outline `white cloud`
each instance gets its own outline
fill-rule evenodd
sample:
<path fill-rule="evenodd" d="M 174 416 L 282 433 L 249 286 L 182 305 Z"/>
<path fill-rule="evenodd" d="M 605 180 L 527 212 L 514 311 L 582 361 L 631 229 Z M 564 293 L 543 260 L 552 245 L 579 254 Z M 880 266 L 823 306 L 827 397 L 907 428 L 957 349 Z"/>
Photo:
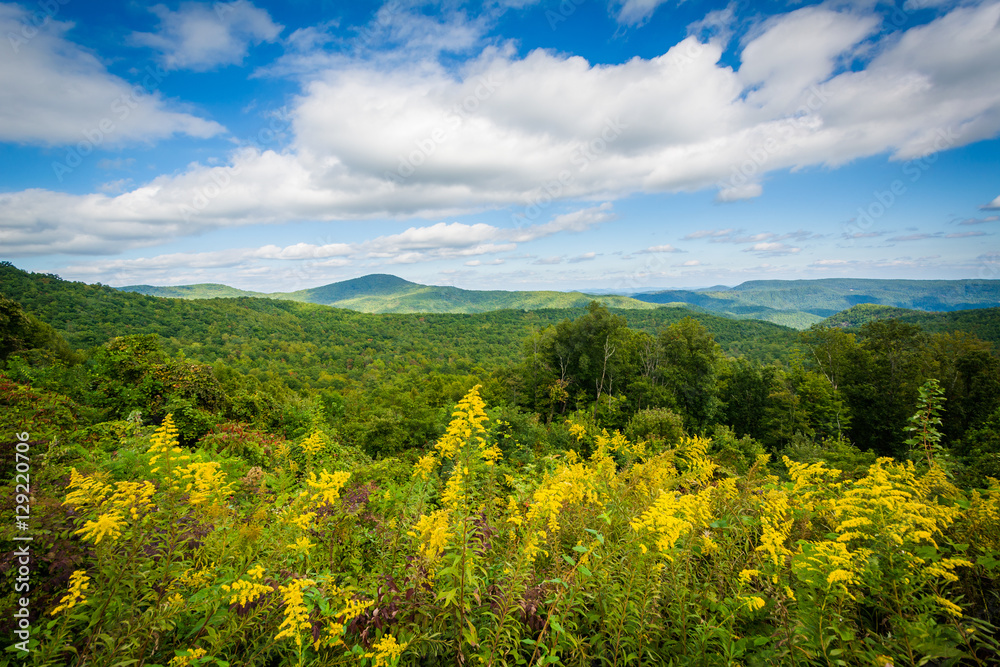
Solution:
<path fill-rule="evenodd" d="M 643 250 L 637 251 L 636 254 L 646 254 L 669 253 L 679 253 L 683 251 L 669 244 L 663 244 L 649 247 Z"/>
<path fill-rule="evenodd" d="M 73 24 L 51 20 L 41 25 L 30 40 L 21 39 L 23 25 L 31 25 L 29 12 L 16 5 L 0 3 L 0 33 L 9 41 L 0 52 L 0 142 L 84 146 L 76 149 L 78 159 L 84 157 L 95 149 L 132 141 L 150 141 L 181 133 L 205 139 L 225 130 L 220 124 L 186 113 L 171 110 L 157 89 L 167 73 L 150 69 L 136 74 L 132 83 L 111 74 L 93 54 L 66 38 Z"/>
<path fill-rule="evenodd" d="M 980 209 L 985 210 L 1000 210 L 1000 195 L 993 200 L 987 204 L 980 207 Z"/>
<path fill-rule="evenodd" d="M 758 197 L 762 194 L 763 190 L 762 186 L 757 183 L 749 183 L 741 186 L 731 186 L 721 189 L 716 196 L 716 201 L 720 203 L 726 203 L 750 199 Z"/>
<path fill-rule="evenodd" d="M 959 7 L 931 22 L 888 36 L 875 35 L 873 15 L 862 9 L 805 8 L 771 19 L 742 48 L 743 64 L 737 71 L 719 62 L 723 47 L 689 37 L 659 57 L 595 66 L 581 58 L 536 50 L 521 58 L 510 48 L 491 48 L 457 69 L 447 69 L 434 58 L 381 62 L 339 55 L 335 69 L 317 53 L 317 69 L 302 72 L 302 92 L 290 106 L 292 142 L 286 151 L 241 151 L 225 166 L 194 165 L 115 197 L 97 194 L 78 196 L 31 190 L 0 196 L 0 208 L 11 219 L 11 256 L 40 252 L 44 238 L 71 252 L 133 247 L 173 236 L 222 227 L 293 220 L 337 220 L 414 216 L 442 218 L 469 212 L 509 207 L 526 214 L 560 200 L 608 201 L 637 192 L 686 192 L 724 185 L 719 199 L 759 195 L 761 178 L 769 171 L 838 164 L 881 153 L 903 160 L 990 137 L 1000 132 L 1000 70 L 990 63 L 1000 62 L 1000 3 Z M 861 65 L 843 68 L 842 59 L 855 56 L 866 39 Z M 596 222 L 567 220 L 557 224 L 594 224 L 611 218 L 599 211 L 590 214 Z M 485 243 L 517 243 L 517 234 Z M 390 18 L 384 30 L 403 30 Z M 758 243 L 781 243 L 781 238 L 766 238 Z"/>
<path fill-rule="evenodd" d="M 765 256 L 776 256 L 792 254 L 800 252 L 801 248 L 778 242 L 763 242 L 756 243 L 743 250 L 745 252 L 753 252 Z"/>
<path fill-rule="evenodd" d="M 640 25 L 646 22 L 660 5 L 669 0 L 622 0 L 617 4 L 621 5 L 616 16 L 618 22 L 627 25 Z M 684 1 L 679 0 L 678 4 Z"/>
<path fill-rule="evenodd" d="M 256 7 L 247 0 L 236 0 L 232 2 L 211 4 L 183 3 L 178 11 L 173 11 L 163 5 L 155 5 L 149 9 L 160 19 L 160 28 L 158 33 L 132 33 L 131 43 L 152 48 L 160 52 L 163 66 L 169 70 L 185 69 L 204 71 L 225 65 L 241 64 L 251 45 L 275 41 L 284 27 L 274 23 L 267 11 Z"/>

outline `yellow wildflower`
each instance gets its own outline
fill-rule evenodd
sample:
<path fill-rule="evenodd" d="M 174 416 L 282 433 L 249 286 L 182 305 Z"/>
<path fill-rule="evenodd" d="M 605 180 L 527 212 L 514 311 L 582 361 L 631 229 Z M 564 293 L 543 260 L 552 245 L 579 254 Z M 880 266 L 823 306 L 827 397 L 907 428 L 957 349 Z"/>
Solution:
<path fill-rule="evenodd" d="M 275 636 L 275 640 L 292 637 L 298 647 L 302 645 L 302 632 L 311 628 L 308 618 L 309 612 L 304 600 L 303 590 L 316 582 L 309 579 L 299 579 L 293 581 L 287 586 L 280 586 L 279 589 L 283 596 L 285 610 L 283 621 L 279 627 L 279 633 Z"/>
<path fill-rule="evenodd" d="M 419 476 L 425 480 L 429 480 L 432 473 L 437 463 L 437 459 L 433 453 L 429 453 L 420 458 L 415 467 L 413 477 Z"/>
<path fill-rule="evenodd" d="M 483 423 L 489 421 L 485 411 L 485 404 L 478 394 L 481 385 L 475 385 L 458 404 L 444 435 L 434 446 L 440 453 L 442 459 L 454 457 L 458 450 L 466 444 L 474 442 L 481 447 L 485 444 L 485 437 L 486 431 Z"/>
<path fill-rule="evenodd" d="M 206 655 L 207 651 L 201 648 L 194 649 L 189 649 L 186 653 L 178 655 L 171 659 L 168 664 L 169 667 L 185 667 L 193 661 Z"/>
<path fill-rule="evenodd" d="M 949 614 L 957 618 L 963 618 L 963 611 L 961 607 L 953 602 L 939 595 L 935 595 L 934 598 L 937 603 Z"/>
<path fill-rule="evenodd" d="M 449 530 L 450 524 L 450 516 L 447 510 L 438 510 L 431 514 L 422 516 L 414 527 L 414 531 L 407 531 L 411 537 L 419 537 L 420 543 L 419 552 L 425 557 L 433 561 L 441 555 L 446 547 L 451 534 Z"/>
<path fill-rule="evenodd" d="M 312 433 L 302 444 L 302 448 L 308 456 L 313 457 L 319 453 L 327 447 L 327 442 L 324 434 L 317 430 Z"/>
<path fill-rule="evenodd" d="M 221 585 L 222 590 L 232 593 L 230 600 L 230 605 L 236 605 L 245 606 L 254 602 L 262 596 L 273 591 L 273 587 L 241 579 L 235 582 L 231 585 Z"/>
<path fill-rule="evenodd" d="M 308 486 L 316 490 L 312 498 L 316 502 L 322 502 L 331 503 L 339 499 L 339 491 L 346 483 L 350 477 L 351 472 L 341 471 L 330 473 L 324 469 L 320 473 L 318 479 L 314 472 L 309 472 L 309 476 L 306 481 Z"/>
<path fill-rule="evenodd" d="M 84 592 L 89 586 L 90 579 L 86 574 L 86 570 L 76 570 L 70 576 L 68 592 L 61 598 L 60 603 L 56 608 L 52 610 L 51 614 L 54 615 L 63 610 L 67 610 L 71 609 L 78 604 L 82 604 L 86 602 L 86 596 Z"/>
<path fill-rule="evenodd" d="M 82 475 L 73 467 L 71 471 L 71 478 L 68 488 L 71 489 L 63 504 L 67 504 L 82 507 L 101 504 L 110 492 L 112 488 L 101 480 L 102 475 L 98 472 L 90 476 Z"/>
<path fill-rule="evenodd" d="M 150 466 L 157 465 L 151 469 L 156 472 L 165 466 L 167 472 L 171 472 L 174 465 L 190 458 L 179 446 L 178 432 L 173 422 L 172 414 L 168 414 L 154 434 L 151 439 L 151 443 L 147 451 L 150 456 L 149 462 Z"/>
<path fill-rule="evenodd" d="M 121 534 L 121 529 L 124 523 L 122 517 L 113 513 L 100 514 L 96 521 L 92 520 L 88 520 L 81 529 L 74 532 L 77 534 L 81 534 L 84 539 L 93 540 L 94 544 L 99 544 L 104 537 L 109 536 L 113 540 L 118 538 Z"/>
<path fill-rule="evenodd" d="M 294 544 L 288 545 L 289 548 L 301 553 L 307 553 L 313 546 L 309 538 L 305 536 L 298 539 Z"/>
<path fill-rule="evenodd" d="M 393 665 L 407 647 L 408 643 L 398 644 L 395 638 L 391 635 L 384 635 L 380 641 L 373 646 L 373 651 L 365 654 L 366 658 L 374 657 L 373 667 L 387 667 Z"/>

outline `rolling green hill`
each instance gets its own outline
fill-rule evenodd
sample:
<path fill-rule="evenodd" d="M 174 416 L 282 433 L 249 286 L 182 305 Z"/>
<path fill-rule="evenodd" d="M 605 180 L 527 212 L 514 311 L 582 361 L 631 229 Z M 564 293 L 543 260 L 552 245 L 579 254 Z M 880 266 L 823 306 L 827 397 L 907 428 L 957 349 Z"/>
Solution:
<path fill-rule="evenodd" d="M 286 360 L 308 353 L 313 363 L 329 365 L 328 370 L 343 369 L 348 360 L 370 352 L 389 359 L 407 357 L 445 359 L 471 356 L 483 364 L 507 363 L 520 356 L 521 344 L 530 332 L 585 313 L 585 308 L 546 308 L 528 311 L 504 310 L 471 314 L 442 313 L 426 314 L 383 313 L 370 314 L 315 304 L 265 298 L 224 298 L 205 300 L 153 297 L 102 286 L 61 280 L 58 276 L 26 272 L 0 263 L 0 294 L 16 301 L 56 329 L 75 348 L 98 346 L 115 336 L 152 333 L 169 341 L 168 348 L 207 362 L 234 357 L 234 349 L 242 350 L 238 356 L 268 355 L 268 364 L 283 368 Z M 689 316 L 697 317 L 727 352 L 768 360 L 786 357 L 797 338 L 795 330 L 765 322 L 734 320 L 681 307 L 658 307 L 648 303 L 645 309 L 615 309 L 632 327 L 652 332 Z"/>
<path fill-rule="evenodd" d="M 119 288 L 123 291 L 132 292 L 152 296 L 171 298 L 202 299 L 239 297 L 244 296 L 263 296 L 263 294 L 239 289 L 216 283 L 205 283 L 200 284 L 164 287 L 147 285 L 136 285 Z"/>
<path fill-rule="evenodd" d="M 883 319 L 898 319 L 905 322 L 916 324 L 929 333 L 939 333 L 957 331 L 965 331 L 991 343 L 1000 348 L 1000 307 L 962 310 L 947 312 L 926 312 L 917 310 L 866 304 L 859 304 L 823 320 L 821 325 L 853 329 L 871 321 Z"/>
<path fill-rule="evenodd" d="M 638 309 L 656 308 L 657 304 L 616 295 L 587 295 L 579 292 L 479 290 L 468 290 L 447 286 L 431 286 L 414 283 L 392 275 L 373 274 L 353 279 L 289 293 L 266 293 L 246 291 L 215 284 L 161 287 L 142 285 L 122 287 L 123 291 L 170 298 L 202 299 L 245 296 L 328 305 L 368 313 L 475 313 L 506 309 L 533 310 L 552 308 L 582 308 L 594 299 L 609 308 Z"/>
<path fill-rule="evenodd" d="M 730 317 L 762 319 L 801 329 L 859 304 L 870 304 L 926 311 L 951 311 L 1000 306 L 1000 280 L 891 280 L 869 279 L 789 280 L 749 281 L 726 290 L 683 291 L 675 290 L 636 294 L 634 298 L 652 303 L 683 302 L 699 306 L 707 311 Z"/>

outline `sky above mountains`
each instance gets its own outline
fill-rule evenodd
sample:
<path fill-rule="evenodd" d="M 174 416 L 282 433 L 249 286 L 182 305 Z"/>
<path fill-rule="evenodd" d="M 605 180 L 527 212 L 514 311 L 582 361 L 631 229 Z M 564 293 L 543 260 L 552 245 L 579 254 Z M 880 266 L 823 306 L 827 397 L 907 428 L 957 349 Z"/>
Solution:
<path fill-rule="evenodd" d="M 763 278 L 1000 278 L 1000 2 L 913 0 L 898 3 L 615 0 L 347 3 L 323 1 L 140 4 L 129 1 L 42 0 L 0 6 L 0 257 L 26 269 L 111 285 L 216 282 L 262 291 L 301 289 L 369 273 L 390 273 L 418 282 L 471 288 L 636 290 L 728 284 Z"/>

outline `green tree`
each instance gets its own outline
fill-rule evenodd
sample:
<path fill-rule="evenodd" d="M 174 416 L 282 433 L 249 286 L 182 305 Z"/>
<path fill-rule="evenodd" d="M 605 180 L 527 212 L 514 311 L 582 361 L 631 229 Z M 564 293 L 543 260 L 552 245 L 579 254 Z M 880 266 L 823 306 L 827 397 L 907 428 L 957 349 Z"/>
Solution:
<path fill-rule="evenodd" d="M 687 317 L 682 320 L 662 330 L 658 337 L 663 362 L 659 368 L 664 387 L 674 396 L 685 418 L 685 426 L 692 432 L 702 432 L 710 426 L 722 406 L 718 393 L 717 379 L 723 356 L 720 348 L 710 333 L 695 318 Z"/>

